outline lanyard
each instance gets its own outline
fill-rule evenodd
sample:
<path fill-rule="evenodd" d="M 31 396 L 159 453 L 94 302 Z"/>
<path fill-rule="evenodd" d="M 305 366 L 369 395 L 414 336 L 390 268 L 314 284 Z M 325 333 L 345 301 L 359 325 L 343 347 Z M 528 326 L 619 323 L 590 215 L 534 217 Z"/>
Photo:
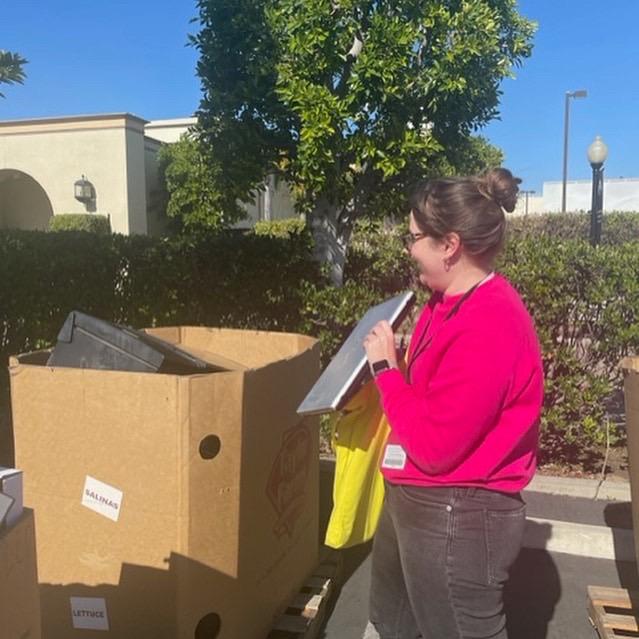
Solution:
<path fill-rule="evenodd" d="M 432 311 L 428 322 L 411 356 L 407 366 L 406 374 L 409 384 L 411 381 L 411 369 L 414 362 L 417 358 L 420 355 L 430 346 L 437 331 L 429 336 L 428 333 L 433 317 Z M 456 303 L 443 320 L 442 324 L 450 319 L 457 314 L 463 304 L 472 294 L 487 278 L 485 278 L 474 285 L 467 291 L 463 295 Z"/>

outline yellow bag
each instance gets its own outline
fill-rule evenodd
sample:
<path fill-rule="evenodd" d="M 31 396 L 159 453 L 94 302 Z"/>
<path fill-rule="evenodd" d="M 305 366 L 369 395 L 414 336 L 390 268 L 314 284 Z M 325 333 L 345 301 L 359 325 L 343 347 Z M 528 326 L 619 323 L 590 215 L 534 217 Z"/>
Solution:
<path fill-rule="evenodd" d="M 374 381 L 369 381 L 350 401 L 341 413 L 336 413 L 332 427 L 332 446 L 336 456 L 336 464 L 333 491 L 333 508 L 326 533 L 325 544 L 333 548 L 345 548 L 368 541 L 374 535 L 381 512 L 384 496 L 383 477 L 379 469 L 380 461 L 389 431 L 389 427 L 380 405 L 379 396 Z"/>

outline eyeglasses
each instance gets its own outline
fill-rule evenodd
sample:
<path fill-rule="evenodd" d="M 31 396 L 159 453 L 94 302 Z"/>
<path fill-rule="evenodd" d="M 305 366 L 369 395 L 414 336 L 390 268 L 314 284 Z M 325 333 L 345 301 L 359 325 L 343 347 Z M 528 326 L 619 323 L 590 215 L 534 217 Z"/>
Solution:
<path fill-rule="evenodd" d="M 403 244 L 407 250 L 410 250 L 415 243 L 420 240 L 428 236 L 424 233 L 414 233 L 410 232 L 402 236 L 402 240 Z"/>

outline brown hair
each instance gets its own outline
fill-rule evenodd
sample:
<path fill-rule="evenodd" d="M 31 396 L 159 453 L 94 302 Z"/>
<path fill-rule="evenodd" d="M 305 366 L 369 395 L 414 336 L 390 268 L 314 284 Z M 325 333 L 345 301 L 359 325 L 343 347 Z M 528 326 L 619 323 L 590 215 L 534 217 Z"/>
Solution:
<path fill-rule="evenodd" d="M 513 176 L 509 170 L 502 168 L 495 168 L 480 176 L 431 180 L 420 183 L 415 189 L 409 199 L 410 208 L 416 223 L 421 232 L 437 240 L 443 239 L 449 233 L 457 233 L 466 252 L 471 255 L 491 260 L 498 254 L 503 245 L 505 229 L 505 218 L 504 211 L 512 212 L 516 204 L 520 179 Z"/>

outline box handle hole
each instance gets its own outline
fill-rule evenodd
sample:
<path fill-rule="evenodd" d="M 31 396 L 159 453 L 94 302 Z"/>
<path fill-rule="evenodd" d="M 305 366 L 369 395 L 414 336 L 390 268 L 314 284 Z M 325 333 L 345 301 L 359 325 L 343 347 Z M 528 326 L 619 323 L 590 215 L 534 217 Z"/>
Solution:
<path fill-rule="evenodd" d="M 200 620 L 195 630 L 194 639 L 214 639 L 218 637 L 221 626 L 221 620 L 218 614 L 214 613 L 209 613 Z"/>
<path fill-rule="evenodd" d="M 219 438 L 215 435 L 208 435 L 201 440 L 199 447 L 199 452 L 201 457 L 208 460 L 213 458 L 217 456 L 221 448 L 221 443 Z"/>

